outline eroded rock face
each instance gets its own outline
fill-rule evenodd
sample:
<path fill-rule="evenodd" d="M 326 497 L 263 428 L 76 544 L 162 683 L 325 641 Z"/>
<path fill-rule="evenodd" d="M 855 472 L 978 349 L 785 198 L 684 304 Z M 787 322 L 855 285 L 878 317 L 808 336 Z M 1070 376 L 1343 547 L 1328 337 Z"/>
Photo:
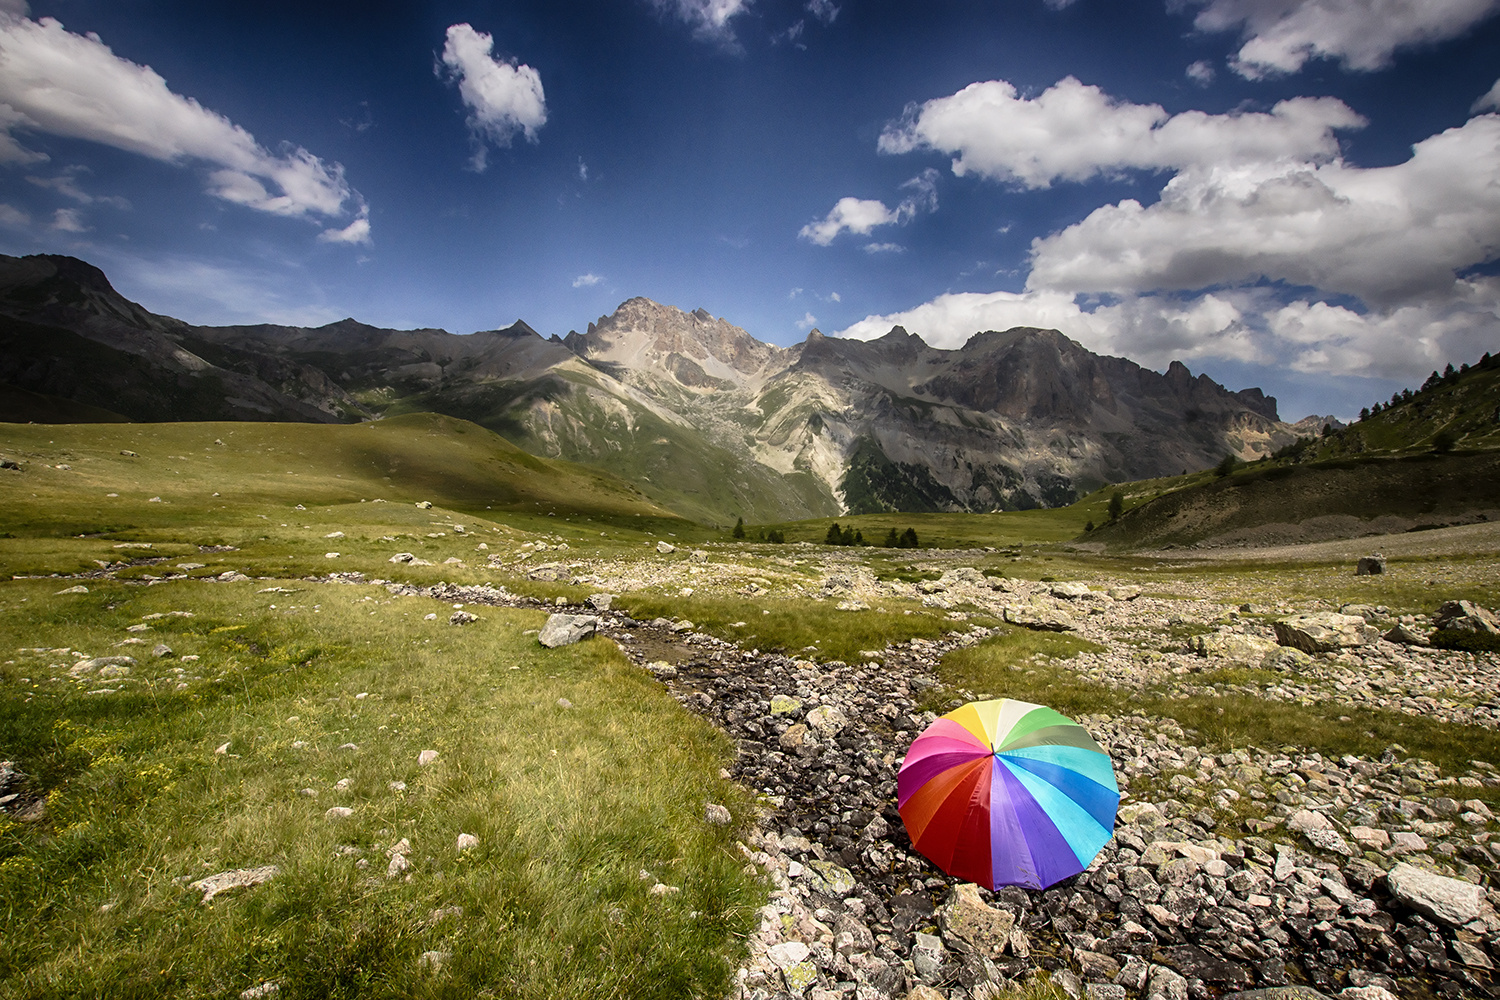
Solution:
<path fill-rule="evenodd" d="M 549 648 L 556 648 L 572 644 L 595 634 L 600 620 L 596 615 L 552 614 L 538 636 L 539 643 Z"/>
<path fill-rule="evenodd" d="M 1283 618 L 1273 623 L 1277 641 L 1280 645 L 1292 647 L 1310 654 L 1315 654 L 1359 647 L 1375 641 L 1380 637 L 1378 630 L 1370 627 L 1362 617 L 1331 612 L 1313 612 Z"/>

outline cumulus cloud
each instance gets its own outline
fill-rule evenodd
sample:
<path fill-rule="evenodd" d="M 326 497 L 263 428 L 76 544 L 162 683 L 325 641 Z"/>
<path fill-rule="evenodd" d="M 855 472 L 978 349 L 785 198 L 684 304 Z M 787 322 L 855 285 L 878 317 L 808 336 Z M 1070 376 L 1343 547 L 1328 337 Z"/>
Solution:
<path fill-rule="evenodd" d="M 904 312 L 867 317 L 837 335 L 865 340 L 882 336 L 898 324 L 937 348 L 957 349 L 977 332 L 1025 327 L 1058 329 L 1098 354 L 1127 354 L 1139 363 L 1163 367 L 1172 360 L 1208 356 L 1250 361 L 1267 360 L 1245 323 L 1243 309 L 1227 296 L 1209 295 L 1190 301 L 1164 296 L 1137 297 L 1087 310 L 1070 294 L 1046 291 L 949 293 Z"/>
<path fill-rule="evenodd" d="M 477 31 L 466 22 L 448 27 L 441 62 L 450 79 L 457 83 L 461 99 L 469 111 L 467 123 L 474 141 L 474 152 L 470 165 L 477 173 L 486 169 L 488 144 L 506 148 L 519 132 L 530 142 L 537 142 L 537 132 L 547 121 L 545 98 L 539 72 L 514 60 L 506 62 L 492 58 L 493 39 L 490 34 Z"/>
<path fill-rule="evenodd" d="M 866 236 L 877 226 L 892 224 L 897 221 L 897 214 L 880 201 L 845 197 L 840 199 L 824 218 L 807 224 L 799 232 L 799 236 L 821 246 L 828 246 L 844 230 Z"/>
<path fill-rule="evenodd" d="M 1395 166 L 1365 169 L 1339 161 L 1321 164 L 1285 162 L 1194 168 L 1175 176 L 1149 208 L 1131 199 L 1101 207 L 1080 222 L 1033 243 L 1029 287 L 1064 291 L 1133 293 L 1163 289 L 1188 289 L 1271 280 L 1354 296 L 1377 307 L 1451 291 L 1459 272 L 1500 255 L 1500 116 L 1485 115 L 1417 143 L 1409 160 Z"/>
<path fill-rule="evenodd" d="M 904 253 L 906 248 L 899 244 L 891 242 L 873 242 L 864 245 L 861 249 L 868 254 L 895 253 Z"/>
<path fill-rule="evenodd" d="M 600 276 L 590 273 L 586 273 L 575 278 L 572 283 L 573 288 L 578 288 L 591 287 L 600 284 L 604 279 Z"/>
<path fill-rule="evenodd" d="M 1245 41 L 1230 64 L 1235 71 L 1250 80 L 1296 72 L 1314 57 L 1336 60 L 1347 70 L 1370 71 L 1388 67 L 1397 49 L 1453 39 L 1500 10 L 1500 0 L 1186 0 L 1203 8 L 1195 17 L 1195 27 L 1204 32 L 1239 31 Z"/>
<path fill-rule="evenodd" d="M 692 28 L 695 37 L 700 40 L 718 43 L 727 47 L 733 47 L 737 44 L 730 21 L 735 17 L 748 11 L 751 5 L 750 0 L 651 0 L 652 5 L 661 13 L 677 18 Z"/>
<path fill-rule="evenodd" d="M 96 35 L 82 36 L 68 32 L 56 19 L 29 20 L 12 16 L 0 19 L 0 124 L 0 162 L 37 163 L 47 158 L 18 144 L 14 132 L 37 132 L 96 142 L 172 164 L 198 160 L 218 167 L 209 176 L 211 194 L 258 210 L 286 216 L 338 216 L 351 195 L 340 164 L 327 164 L 304 149 L 288 147 L 279 156 L 262 147 L 250 133 L 190 98 L 172 92 L 162 77 L 149 68 L 116 56 Z"/>
<path fill-rule="evenodd" d="M 919 214 L 933 212 L 937 209 L 936 170 L 929 168 L 918 175 L 903 183 L 901 189 L 910 193 L 894 209 L 888 208 L 882 201 L 847 197 L 840 199 L 824 218 L 807 224 L 799 232 L 799 236 L 821 246 L 829 246 L 841 232 L 847 230 L 857 235 L 867 235 L 878 226 L 897 224 L 904 225 Z"/>
<path fill-rule="evenodd" d="M 1207 86 L 1215 80 L 1216 73 L 1212 64 L 1205 60 L 1198 60 L 1189 65 L 1185 71 L 1185 75 L 1195 83 L 1201 86 Z"/>
<path fill-rule="evenodd" d="M 368 245 L 371 241 L 370 235 L 371 229 L 369 219 L 368 206 L 362 206 L 355 219 L 345 227 L 325 229 L 318 237 L 320 242 L 340 244 L 355 244 Z"/>
<path fill-rule="evenodd" d="M 951 167 L 956 175 L 972 174 L 1029 188 L 1047 188 L 1056 180 L 1079 181 L 1128 169 L 1166 170 L 1215 164 L 1260 162 L 1285 158 L 1331 160 L 1339 153 L 1335 131 L 1362 127 L 1367 122 L 1337 98 L 1295 98 L 1277 103 L 1271 111 L 1212 115 L 1193 110 L 1170 116 L 1158 105 L 1133 104 L 1110 97 L 1099 88 L 1067 77 L 1034 98 L 1022 98 L 1013 84 L 1002 80 L 973 83 L 952 95 L 908 106 L 901 120 L 889 124 L 878 140 L 879 151 L 894 154 L 930 149 L 954 156 Z"/>
<path fill-rule="evenodd" d="M 805 312 L 804 316 L 801 320 L 797 321 L 795 325 L 800 329 L 806 330 L 816 326 L 818 321 L 816 317 L 809 312 Z"/>
<path fill-rule="evenodd" d="M 1471 114 L 1487 110 L 1500 110 L 1500 80 L 1497 80 L 1488 92 L 1475 101 L 1471 108 Z"/>

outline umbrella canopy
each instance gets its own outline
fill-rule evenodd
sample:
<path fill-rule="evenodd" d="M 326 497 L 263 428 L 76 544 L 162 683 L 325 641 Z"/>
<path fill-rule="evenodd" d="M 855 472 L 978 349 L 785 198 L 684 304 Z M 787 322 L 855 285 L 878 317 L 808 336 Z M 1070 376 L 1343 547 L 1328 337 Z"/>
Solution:
<path fill-rule="evenodd" d="M 1041 889 L 1084 870 L 1112 835 L 1120 794 L 1110 759 L 1084 728 L 1049 708 L 1011 699 L 970 703 L 934 721 L 912 744 L 898 774 L 898 808 L 914 846 L 946 873 L 993 889 L 1006 884 Z"/>

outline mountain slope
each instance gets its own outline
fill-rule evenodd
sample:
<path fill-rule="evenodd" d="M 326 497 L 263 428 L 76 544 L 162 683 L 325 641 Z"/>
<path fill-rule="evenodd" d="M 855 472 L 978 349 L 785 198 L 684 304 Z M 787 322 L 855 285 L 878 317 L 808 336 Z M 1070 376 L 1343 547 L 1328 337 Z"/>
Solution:
<path fill-rule="evenodd" d="M 117 295 L 100 270 L 70 257 L 0 258 L 0 388 L 12 409 L 99 415 L 101 410 L 138 420 L 228 419 L 339 422 L 424 411 L 454 415 L 497 431 L 531 453 L 592 464 L 634 483 L 654 501 L 702 522 L 773 521 L 878 510 L 989 510 L 1061 505 L 1098 484 L 1210 466 L 1227 451 L 1253 459 L 1295 439 L 1259 389 L 1233 393 L 1175 363 L 1164 375 L 1090 352 L 1057 331 L 1024 328 L 979 333 L 958 351 L 937 350 L 899 327 L 871 342 L 830 339 L 813 330 L 804 343 L 785 348 L 764 343 L 722 319 L 635 298 L 579 333 L 545 339 L 524 323 L 459 337 L 442 330 L 384 330 L 349 319 L 314 329 L 267 325 L 202 328 L 153 314 Z"/>

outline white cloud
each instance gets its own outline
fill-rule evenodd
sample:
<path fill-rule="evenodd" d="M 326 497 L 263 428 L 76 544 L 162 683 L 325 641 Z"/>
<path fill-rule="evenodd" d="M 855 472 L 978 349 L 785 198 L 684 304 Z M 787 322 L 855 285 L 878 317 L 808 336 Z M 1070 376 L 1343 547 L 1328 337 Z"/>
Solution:
<path fill-rule="evenodd" d="M 6 203 L 0 203 L 0 225 L 7 228 L 20 229 L 28 228 L 32 222 L 29 214 Z"/>
<path fill-rule="evenodd" d="M 1201 86 L 1206 86 L 1212 83 L 1216 76 L 1216 72 L 1212 64 L 1205 60 L 1198 60 L 1189 65 L 1185 71 L 1185 75 L 1191 80 Z"/>
<path fill-rule="evenodd" d="M 605 279 L 590 272 L 575 278 L 572 283 L 573 288 L 591 287 L 599 284 Z"/>
<path fill-rule="evenodd" d="M 879 200 L 865 200 L 849 197 L 841 198 L 824 218 L 805 225 L 799 232 L 799 236 L 822 246 L 829 246 L 841 231 L 847 230 L 858 235 L 867 235 L 877 226 L 895 224 L 904 225 L 919 214 L 932 212 L 937 210 L 936 169 L 928 168 L 918 175 L 903 183 L 900 188 L 911 193 L 892 210 Z"/>
<path fill-rule="evenodd" d="M 62 232 L 79 233 L 87 232 L 90 228 L 83 223 L 82 216 L 78 209 L 56 209 L 51 228 Z"/>
<path fill-rule="evenodd" d="M 747 12 L 751 5 L 750 0 L 651 0 L 654 7 L 660 12 L 677 17 L 693 29 L 694 36 L 700 40 L 714 42 L 730 47 L 736 46 L 733 29 L 729 22 L 735 17 Z"/>
<path fill-rule="evenodd" d="M 578 177 L 581 182 L 587 182 L 589 173 L 587 165 L 584 160 L 580 157 L 577 164 Z"/>
<path fill-rule="evenodd" d="M 805 6 L 806 10 L 823 23 L 831 25 L 835 20 L 840 10 L 831 0 L 808 0 Z"/>
<path fill-rule="evenodd" d="M 1204 7 L 1195 18 L 1195 27 L 1204 32 L 1240 31 L 1245 41 L 1230 66 L 1248 80 L 1298 72 L 1310 58 L 1337 59 L 1346 70 L 1370 71 L 1388 67 L 1396 49 L 1453 39 L 1500 10 L 1500 0 L 1188 0 Z"/>
<path fill-rule="evenodd" d="M 491 57 L 493 38 L 489 34 L 477 31 L 465 22 L 448 27 L 441 60 L 450 77 L 457 81 L 461 99 L 469 111 L 467 122 L 474 140 L 475 151 L 470 164 L 475 171 L 483 171 L 487 164 L 487 142 L 502 148 L 508 147 L 516 134 L 521 132 L 528 141 L 537 142 L 537 132 L 547 121 L 545 98 L 539 73 L 531 67 L 514 61 L 500 62 Z"/>
<path fill-rule="evenodd" d="M 29 16 L 29 6 L 26 0 L 0 0 L 0 19 L 11 18 L 24 18 Z"/>
<path fill-rule="evenodd" d="M 864 245 L 861 249 L 868 254 L 893 253 L 904 253 L 906 248 L 899 244 L 891 242 L 873 242 Z"/>
<path fill-rule="evenodd" d="M 817 318 L 809 312 L 805 312 L 804 316 L 801 320 L 797 321 L 795 325 L 800 329 L 807 330 L 817 325 Z"/>
<path fill-rule="evenodd" d="M 1033 99 L 1021 98 L 1013 85 L 1003 80 L 974 83 L 950 96 L 908 106 L 901 120 L 888 125 L 878 140 L 879 151 L 896 154 L 927 149 L 955 155 L 951 169 L 959 176 L 970 174 L 1032 188 L 1047 188 L 1056 180 L 1080 181 L 1132 168 L 1154 170 L 1265 161 L 1286 158 L 1330 160 L 1340 152 L 1334 131 L 1362 127 L 1366 121 L 1337 99 L 1299 97 L 1277 103 L 1269 113 L 1251 112 L 1211 115 L 1194 110 L 1170 116 L 1159 105 L 1137 105 L 1114 99 L 1095 87 L 1068 76 Z"/>
<path fill-rule="evenodd" d="M 323 231 L 318 238 L 320 242 L 343 244 L 356 244 L 367 245 L 371 244 L 368 206 L 361 206 L 359 213 L 353 221 L 343 228 L 330 228 Z"/>
<path fill-rule="evenodd" d="M 1472 113 L 1489 110 L 1500 110 L 1500 80 L 1497 80 L 1490 90 L 1476 100 L 1470 109 Z"/>
<path fill-rule="evenodd" d="M 1163 367 L 1172 360 L 1207 356 L 1252 361 L 1266 361 L 1264 353 L 1252 340 L 1241 309 L 1229 297 L 1209 295 L 1190 302 L 1171 297 L 1139 297 L 1085 311 L 1071 294 L 1047 292 L 948 293 L 904 312 L 868 317 L 836 335 L 866 340 L 882 336 L 898 324 L 935 347 L 956 350 L 977 332 L 1025 327 L 1058 329 L 1097 353 L 1112 355 L 1124 354 L 1145 365 Z"/>
<path fill-rule="evenodd" d="M 829 293 L 828 300 L 835 303 L 838 303 L 842 301 L 841 296 L 837 291 Z"/>
<path fill-rule="evenodd" d="M 250 133 L 190 98 L 172 92 L 160 74 L 115 55 L 96 35 L 73 35 L 52 17 L 33 21 L 12 16 L 0 19 L 0 162 L 35 163 L 47 158 L 42 154 L 22 148 L 12 133 L 30 131 L 96 142 L 166 162 L 202 161 L 218 168 L 210 176 L 210 194 L 259 210 L 286 216 L 339 216 L 352 193 L 338 164 L 329 165 L 303 148 L 290 148 L 276 156 L 260 145 Z"/>
<path fill-rule="evenodd" d="M 829 246 L 841 231 L 846 229 L 858 235 L 867 235 L 877 226 L 892 224 L 897 221 L 897 214 L 879 200 L 864 200 L 845 196 L 839 200 L 824 219 L 806 224 L 799 232 L 799 236 L 821 246 Z"/>
<path fill-rule="evenodd" d="M 53 177 L 27 176 L 25 180 L 39 187 L 52 190 L 84 205 L 99 203 L 126 210 L 131 207 L 127 199 L 116 196 L 94 196 L 83 190 L 76 182 L 77 175 L 86 172 L 85 168 L 75 166 L 66 169 L 59 175 Z"/>
<path fill-rule="evenodd" d="M 1172 179 L 1149 208 L 1133 200 L 1100 207 L 1079 223 L 1033 243 L 1030 288 L 1080 292 L 1128 293 L 1246 283 L 1264 279 L 1357 296 L 1378 307 L 1452 291 L 1457 273 L 1500 255 L 1500 115 L 1484 115 L 1418 143 L 1406 163 L 1368 170 L 1337 161 L 1324 164 L 1285 162 L 1187 170 Z"/>

